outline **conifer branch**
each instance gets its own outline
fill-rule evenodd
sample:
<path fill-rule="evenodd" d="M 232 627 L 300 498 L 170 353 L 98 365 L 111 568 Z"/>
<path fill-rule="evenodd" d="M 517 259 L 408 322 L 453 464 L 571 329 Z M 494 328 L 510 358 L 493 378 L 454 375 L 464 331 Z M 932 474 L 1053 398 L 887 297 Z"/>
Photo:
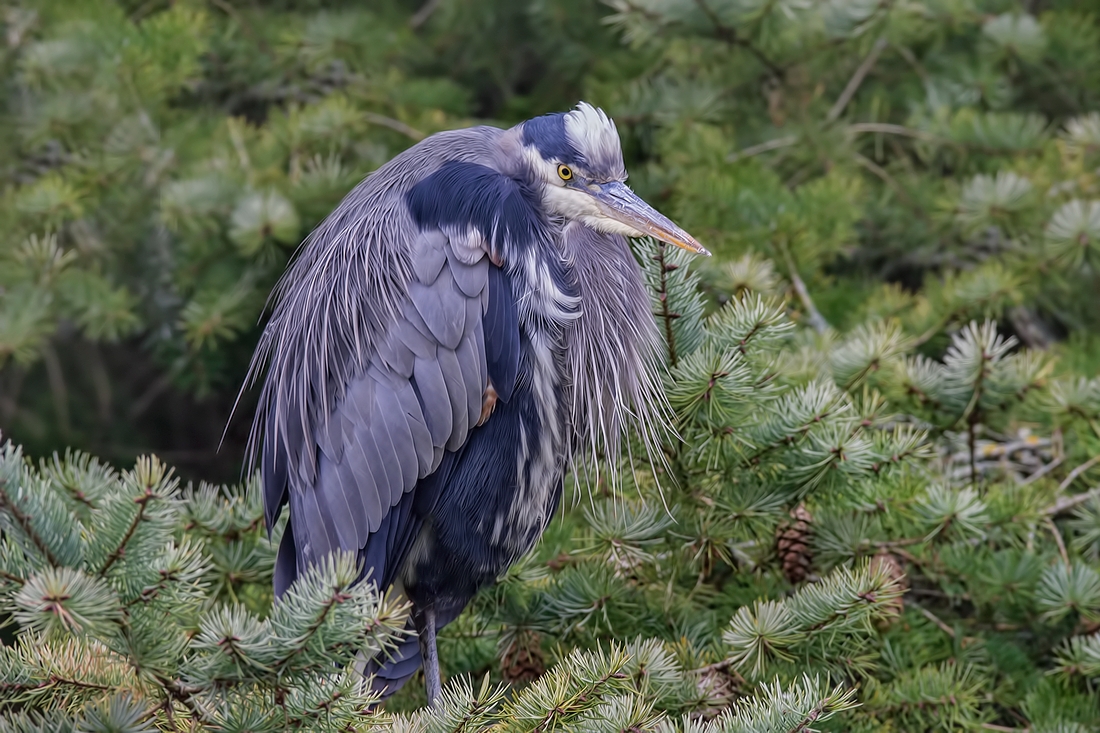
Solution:
<path fill-rule="evenodd" d="M 783 79 L 785 75 L 785 70 L 771 60 L 752 42 L 738 34 L 737 30 L 724 24 L 705 0 L 694 0 L 695 4 L 711 22 L 719 39 L 729 44 L 745 48 L 776 78 Z"/>
<path fill-rule="evenodd" d="M 728 155 L 726 160 L 731 163 L 763 153 L 795 145 L 801 140 L 798 136 L 786 136 L 766 141 L 762 143 L 744 148 Z"/>
<path fill-rule="evenodd" d="M 18 585 L 23 585 L 26 581 L 25 579 L 13 574 L 6 571 L 0 570 L 0 577 L 10 582 L 16 583 Z"/>
<path fill-rule="evenodd" d="M 675 367 L 678 362 L 673 326 L 672 322 L 675 316 L 671 313 L 668 301 L 668 274 L 670 268 L 666 261 L 665 256 L 667 245 L 660 241 L 657 246 L 655 258 L 658 264 L 659 272 L 659 286 L 657 294 L 661 307 L 660 317 L 664 326 L 665 333 L 668 349 L 670 366 Z"/>
<path fill-rule="evenodd" d="M 900 44 L 890 44 L 898 53 L 910 66 L 919 77 L 923 83 L 927 84 L 930 78 L 928 72 L 908 47 Z"/>
<path fill-rule="evenodd" d="M 1072 470 L 1062 482 L 1057 489 L 1058 493 L 1066 491 L 1073 483 L 1077 478 L 1100 462 L 1100 453 Z"/>
<path fill-rule="evenodd" d="M 1055 458 L 1038 469 L 1033 473 L 1026 477 L 1021 483 L 1022 487 L 1035 482 L 1052 471 L 1063 463 L 1065 459 L 1064 455 Z"/>
<path fill-rule="evenodd" d="M 1100 729 L 1089 685 L 1100 669 L 1100 505 L 1090 424 L 1100 434 L 1100 384 L 1089 339 L 1100 319 L 1086 307 L 1100 246 L 1095 160 L 1100 144 L 1100 115 L 1073 110 L 1091 94 L 1080 73 L 1100 59 L 1087 42 L 1068 55 L 1050 52 L 1096 24 L 1099 13 L 1046 4 L 976 16 L 958 4 L 943 8 L 940 41 L 914 51 L 876 36 L 911 38 L 920 18 L 869 4 L 707 0 L 610 0 L 612 18 L 587 3 L 562 23 L 563 0 L 547 0 L 515 13 L 512 0 L 482 0 L 485 13 L 446 13 L 443 0 L 418 0 L 402 15 L 346 4 L 334 13 L 300 0 L 244 11 L 241 3 L 93 3 L 57 0 L 57 13 L 8 13 L 9 96 L 27 133 L 0 141 L 15 168 L 0 205 L 12 244 L 0 256 L 0 424 L 49 437 L 53 403 L 83 346 L 111 341 L 122 357 L 92 377 L 94 390 L 66 392 L 71 416 L 97 416 L 105 446 L 129 414 L 150 417 L 165 389 L 199 393 L 232 376 L 270 282 L 305 236 L 372 169 L 435 128 L 466 126 L 469 111 L 509 126 L 528 114 L 507 101 L 518 82 L 535 108 L 566 89 L 616 87 L 622 141 L 675 200 L 678 224 L 709 229 L 731 252 L 770 246 L 774 261 L 753 253 L 715 269 L 707 305 L 697 285 L 708 264 L 649 240 L 632 244 L 661 341 L 654 390 L 663 390 L 677 438 L 654 446 L 669 457 L 655 478 L 629 435 L 624 456 L 596 456 L 612 470 L 585 507 L 565 507 L 553 534 L 442 632 L 440 651 L 448 669 L 484 669 L 496 647 L 502 684 L 449 681 L 439 705 L 407 715 L 379 712 L 350 665 L 404 637 L 407 607 L 361 583 L 353 553 L 304 576 L 272 606 L 276 548 L 264 538 L 262 491 L 155 489 L 157 503 L 133 507 L 145 481 L 69 456 L 35 467 L 16 447 L 0 446 L 0 608 L 13 616 L 0 647 L 0 715 L 12 730 L 297 730 L 720 731 Z M 1019 314 L 1040 313 L 1052 336 L 1074 335 L 1055 379 L 1035 349 L 1013 352 L 995 326 L 1003 322 L 1028 345 L 1047 344 Z M 467 71 L 442 84 L 415 61 L 424 42 Z M 517 60 L 506 34 L 541 36 L 523 51 L 522 78 L 497 73 Z M 146 375 L 142 356 L 154 343 L 157 353 L 186 355 Z M 412 708 L 421 686 L 412 679 L 387 707 Z M 1012 669 L 975 655 L 968 635 Z M 778 528 L 796 502 L 809 518 Z M 609 64 L 645 44 L 644 60 Z M 859 682 L 832 688 L 813 673 Z M 663 494 L 664 469 L 682 489 Z M 210 119 L 234 119 L 211 136 Z M 608 19 L 623 38 L 597 32 Z M 1012 695 L 988 696 L 1005 679 Z M 1013 643 L 1024 630 L 1041 643 Z"/>
<path fill-rule="evenodd" d="M 924 131 L 890 123 L 854 123 L 844 127 L 845 131 L 854 134 L 863 133 L 886 134 L 909 137 L 929 142 L 945 144 L 951 142 L 945 139 Z"/>
<path fill-rule="evenodd" d="M 364 117 L 368 122 L 391 129 L 415 141 L 419 141 L 425 138 L 425 134 L 406 124 L 398 120 L 386 116 L 371 112 L 365 112 Z"/>
<path fill-rule="evenodd" d="M 354 597 L 344 590 L 334 589 L 327 600 L 322 604 L 320 612 L 314 621 L 307 626 L 303 634 L 296 639 L 296 644 L 290 647 L 284 655 L 275 661 L 275 666 L 280 668 L 288 666 L 291 661 L 305 650 L 309 643 L 323 626 L 328 617 L 337 606 L 350 600 Z"/>
<path fill-rule="evenodd" d="M 409 20 L 409 27 L 413 30 L 417 30 L 426 23 L 442 3 L 442 0 L 427 0 Z"/>
<path fill-rule="evenodd" d="M 106 559 L 104 563 L 96 573 L 103 577 L 113 565 L 124 556 L 126 547 L 134 535 L 138 527 L 144 519 L 149 501 L 155 497 L 150 487 L 146 485 L 143 496 L 134 499 L 139 508 L 119 543 Z"/>
<path fill-rule="evenodd" d="M 47 544 L 35 529 L 29 516 L 23 513 L 17 504 L 7 492 L 7 480 L 0 476 L 0 508 L 7 509 L 18 524 L 22 532 L 27 536 L 46 559 L 49 564 L 54 567 L 59 567 L 60 563 Z"/>
<path fill-rule="evenodd" d="M 1063 497 L 1059 499 L 1053 504 L 1044 509 L 1042 513 L 1046 516 L 1053 517 L 1061 514 L 1079 505 L 1088 501 L 1092 498 L 1100 495 L 1100 485 L 1085 492 L 1069 497 Z"/>
<path fill-rule="evenodd" d="M 870 159 L 857 152 L 852 152 L 852 158 L 857 164 L 866 169 L 879 178 L 885 183 L 908 205 L 915 210 L 917 210 L 916 203 L 898 181 L 893 178 L 886 170 Z"/>
<path fill-rule="evenodd" d="M 807 320 L 817 333 L 824 334 L 829 328 L 829 324 L 820 313 L 814 304 L 807 288 L 798 273 L 796 265 L 787 245 L 785 242 L 778 242 L 777 247 L 781 252 L 787 265 L 789 275 L 796 292 L 808 315 Z"/>
<path fill-rule="evenodd" d="M 913 607 L 945 633 L 953 639 L 957 636 L 955 630 L 932 612 L 911 600 L 905 599 L 904 603 Z"/>
<path fill-rule="evenodd" d="M 208 724 L 213 720 L 211 714 L 195 699 L 196 695 L 202 692 L 201 688 L 184 684 L 178 681 L 153 672 L 154 678 L 166 692 L 170 698 L 180 703 L 198 720 Z"/>
<path fill-rule="evenodd" d="M 1044 521 L 1045 526 L 1049 529 L 1055 541 L 1058 548 L 1059 554 L 1067 568 L 1073 567 L 1072 565 L 1061 533 L 1054 521 L 1048 516 Z"/>
<path fill-rule="evenodd" d="M 888 44 L 883 36 L 876 40 L 867 56 L 859 66 L 826 116 L 826 122 L 833 122 L 841 115 L 855 94 L 865 78 L 877 61 L 881 54 Z"/>

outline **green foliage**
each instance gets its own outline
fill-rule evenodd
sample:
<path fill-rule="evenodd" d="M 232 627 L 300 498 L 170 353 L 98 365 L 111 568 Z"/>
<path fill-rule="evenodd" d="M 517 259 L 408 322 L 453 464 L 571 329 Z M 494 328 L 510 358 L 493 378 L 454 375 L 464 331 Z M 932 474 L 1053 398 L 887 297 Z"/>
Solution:
<path fill-rule="evenodd" d="M 0 561 L 0 598 L 18 632 L 13 644 L 0 647 L 0 707 L 13 714 L 12 731 L 62 723 L 57 715 L 68 711 L 78 716 L 66 722 L 76 730 L 179 730 L 186 720 L 216 728 L 265 730 L 359 721 L 370 698 L 360 693 L 351 673 L 321 673 L 326 665 L 348 665 L 360 651 L 383 650 L 403 633 L 405 609 L 380 598 L 374 587 L 354 583 L 359 574 L 353 557 L 337 557 L 308 573 L 273 610 L 269 600 L 240 601 L 234 596 L 251 585 L 269 586 L 274 558 L 261 527 L 262 507 L 243 488 L 181 487 L 157 458 L 141 459 L 132 470 L 120 474 L 81 453 L 41 463 L 37 470 L 8 442 L 0 456 L 0 503 L 3 534 Z"/>
<path fill-rule="evenodd" d="M 1092 475 L 1094 460 L 1068 470 L 1054 460 L 1044 437 L 996 438 L 1038 406 L 1077 405 L 1047 426 L 1097 423 L 1090 381 L 1050 382 L 1035 375 L 1053 367 L 1001 336 L 990 321 L 957 331 L 941 362 L 917 355 L 895 320 L 871 323 L 843 337 L 796 328 L 784 301 L 754 291 L 749 282 L 774 282 L 725 269 L 739 287 L 708 313 L 699 294 L 700 278 L 661 245 L 649 241 L 638 248 L 666 336 L 667 393 L 682 441 L 669 438 L 658 472 L 616 458 L 616 492 L 581 484 L 539 548 L 512 568 L 441 635 L 442 660 L 450 681 L 438 708 L 414 710 L 423 691 L 414 681 L 380 710 L 371 711 L 351 665 L 359 652 L 376 653 L 402 633 L 405 611 L 360 585 L 351 557 L 338 557 L 311 571 L 277 606 L 269 598 L 274 546 L 265 539 L 257 487 L 181 487 L 157 459 L 144 459 L 122 474 L 83 454 L 58 455 L 34 468 L 8 443 L 0 469 L 0 598 L 17 633 L 0 658 L 0 701 L 16 730 L 106 725 L 122 730 L 345 728 L 360 730 L 652 730 L 656 731 L 975 730 L 1032 716 L 1036 727 L 1100 725 L 1097 708 L 1075 704 L 1100 675 L 1095 630 L 1100 618 L 1100 579 L 1096 551 L 1096 491 L 1067 492 L 1077 477 Z M 774 545 L 790 506 L 808 510 L 797 550 Z M 805 580 L 785 576 L 787 552 L 807 553 L 811 572 Z M 537 667 L 527 682 L 514 678 L 518 658 Z M 882 394 L 894 394 L 914 412 L 895 412 Z M 1038 460 L 1027 476 L 1014 466 L 1029 456 Z"/>
<path fill-rule="evenodd" d="M 682 440 L 664 446 L 668 466 L 651 479 L 645 466 L 619 462 L 619 492 L 578 485 L 577 500 L 536 551 L 479 598 L 459 623 L 443 632 L 444 661 L 451 673 L 499 674 L 507 682 L 517 647 L 551 665 L 616 638 L 650 637 L 692 684 L 673 685 L 659 698 L 668 718 L 647 722 L 647 707 L 635 699 L 602 713 L 605 726 L 620 720 L 659 730 L 979 730 L 986 724 L 1008 726 L 1032 713 L 1037 728 L 1100 724 L 1095 707 L 1030 710 L 1036 695 L 1087 696 L 1095 683 L 1096 578 L 1094 491 L 1066 493 L 1078 475 L 1095 476 L 1093 460 L 1067 470 L 1050 454 L 1051 441 L 1020 431 L 1021 421 L 1071 401 L 1082 408 L 1043 425 L 1089 424 L 1097 419 L 1089 382 L 1048 380 L 1057 366 L 1050 357 L 1019 349 L 988 320 L 955 331 L 941 360 L 920 356 L 896 319 L 872 321 L 846 335 L 815 336 L 793 325 L 788 304 L 757 292 L 748 283 L 774 280 L 744 273 L 768 271 L 748 261 L 706 272 L 709 287 L 731 286 L 709 314 L 697 306 L 699 279 L 662 245 L 648 243 L 639 249 L 667 346 L 667 392 Z M 812 557 L 812 576 L 792 589 L 773 541 L 790 507 L 800 502 L 813 516 L 802 550 Z M 1090 446 L 1095 442 L 1066 432 L 1060 450 Z M 810 703 L 777 702 L 795 699 L 815 679 Z M 413 695 L 403 693 L 391 706 L 415 704 Z"/>

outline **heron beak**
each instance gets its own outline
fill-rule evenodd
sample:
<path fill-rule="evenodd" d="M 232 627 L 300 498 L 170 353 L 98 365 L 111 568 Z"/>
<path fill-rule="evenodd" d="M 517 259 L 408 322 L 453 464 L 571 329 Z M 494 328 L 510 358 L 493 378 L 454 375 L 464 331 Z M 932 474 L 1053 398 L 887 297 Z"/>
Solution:
<path fill-rule="evenodd" d="M 708 256 L 712 255 L 697 240 L 669 219 L 649 205 L 621 182 L 612 182 L 598 185 L 593 194 L 603 214 L 608 217 L 637 231 L 642 235 L 650 235 L 664 242 L 675 245 L 691 252 Z"/>

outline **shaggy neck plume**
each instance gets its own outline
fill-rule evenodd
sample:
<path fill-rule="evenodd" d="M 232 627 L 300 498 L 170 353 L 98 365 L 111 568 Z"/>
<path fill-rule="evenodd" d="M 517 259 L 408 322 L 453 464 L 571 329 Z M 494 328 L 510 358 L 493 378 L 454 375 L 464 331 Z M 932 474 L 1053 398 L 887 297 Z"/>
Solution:
<path fill-rule="evenodd" d="M 582 465 L 597 464 L 602 457 L 613 462 L 618 456 L 625 431 L 630 430 L 641 440 L 651 464 L 661 461 L 660 443 L 669 433 L 673 418 L 661 385 L 659 355 L 660 339 L 639 268 L 624 237 L 600 235 L 581 224 L 568 223 L 563 240 L 570 242 L 569 263 L 577 288 L 582 317 L 565 331 L 568 359 L 568 401 L 574 433 L 576 460 Z"/>

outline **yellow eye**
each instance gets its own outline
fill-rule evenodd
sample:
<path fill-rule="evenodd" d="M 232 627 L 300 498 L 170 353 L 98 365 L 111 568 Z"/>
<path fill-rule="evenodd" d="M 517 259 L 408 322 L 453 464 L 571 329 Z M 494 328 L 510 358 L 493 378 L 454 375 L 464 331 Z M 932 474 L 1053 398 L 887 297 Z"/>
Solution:
<path fill-rule="evenodd" d="M 557 171 L 561 179 L 565 181 L 572 180 L 573 174 L 570 168 L 564 165 L 559 165 Z"/>

